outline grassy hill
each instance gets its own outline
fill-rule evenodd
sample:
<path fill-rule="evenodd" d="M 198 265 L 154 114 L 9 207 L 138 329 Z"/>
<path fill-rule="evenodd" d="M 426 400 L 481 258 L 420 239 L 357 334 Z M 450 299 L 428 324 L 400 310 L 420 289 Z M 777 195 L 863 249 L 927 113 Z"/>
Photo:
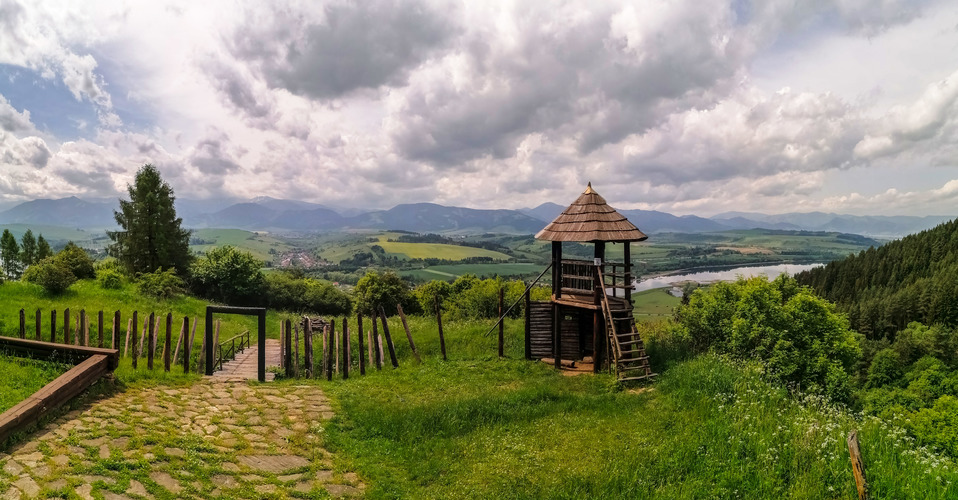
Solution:
<path fill-rule="evenodd" d="M 253 232 L 237 229 L 198 229 L 193 231 L 192 241 L 203 241 L 203 244 L 191 244 L 190 247 L 193 252 L 206 252 L 215 247 L 230 245 L 249 252 L 256 258 L 267 262 L 272 260 L 273 256 L 269 253 L 272 249 L 278 254 L 295 248 L 286 241 L 261 232 Z"/>

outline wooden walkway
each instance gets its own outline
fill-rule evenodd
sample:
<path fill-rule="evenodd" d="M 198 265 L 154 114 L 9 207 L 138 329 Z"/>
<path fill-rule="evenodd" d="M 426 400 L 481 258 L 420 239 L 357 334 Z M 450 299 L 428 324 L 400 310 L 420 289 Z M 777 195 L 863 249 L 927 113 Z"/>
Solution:
<path fill-rule="evenodd" d="M 213 381 L 226 382 L 233 382 L 251 380 L 257 380 L 257 360 L 259 348 L 255 341 L 250 347 L 237 354 L 235 359 L 224 364 L 223 370 L 215 371 L 211 378 Z M 281 360 L 280 340 L 275 339 L 266 339 L 266 366 L 280 366 Z M 271 381 L 275 378 L 275 374 L 267 371 L 266 380 Z"/>

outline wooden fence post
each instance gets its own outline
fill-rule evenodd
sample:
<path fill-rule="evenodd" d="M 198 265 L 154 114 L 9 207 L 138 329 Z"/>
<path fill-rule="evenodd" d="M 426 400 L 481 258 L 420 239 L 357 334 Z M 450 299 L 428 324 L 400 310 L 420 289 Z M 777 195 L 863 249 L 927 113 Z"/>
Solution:
<path fill-rule="evenodd" d="M 121 319 L 121 314 L 118 309 L 114 314 L 114 321 L 113 326 L 111 348 L 119 350 L 120 329 Z"/>
<path fill-rule="evenodd" d="M 343 379 L 348 379 L 351 361 L 351 357 L 349 347 L 349 342 L 350 340 L 348 332 L 348 325 L 347 320 L 344 316 L 342 324 L 342 333 L 343 355 Z"/>
<path fill-rule="evenodd" d="M 293 325 L 294 327 L 295 339 L 294 362 L 294 369 L 295 375 L 298 379 L 300 376 L 300 357 L 299 353 L 300 335 L 298 327 L 300 323 L 297 323 Z"/>
<path fill-rule="evenodd" d="M 197 367 L 196 372 L 201 375 L 205 374 L 205 370 L 206 348 L 207 350 L 206 339 L 207 335 L 205 333 L 201 335 L 201 349 L 197 358 Z M 195 328 L 197 320 L 198 319 L 194 318 L 194 326 L 193 331 L 195 331 Z"/>
<path fill-rule="evenodd" d="M 128 355 L 131 335 L 131 331 L 133 330 L 133 320 L 131 317 L 128 322 L 125 339 L 123 355 L 125 357 Z M 134 347 L 135 345 L 135 337 L 134 339 Z"/>
<path fill-rule="evenodd" d="M 35 314 L 36 318 L 35 331 L 36 341 L 42 341 L 41 330 L 41 311 L 38 307 Z"/>
<path fill-rule="evenodd" d="M 159 347 L 160 323 L 161 318 L 158 314 L 155 319 L 155 323 L 153 333 L 151 336 L 152 346 L 152 350 L 154 351 L 154 355 L 156 355 L 156 350 L 157 352 Z"/>
<path fill-rule="evenodd" d="M 222 351 L 219 340 L 220 334 L 221 323 L 219 319 L 217 319 L 215 324 L 214 335 L 213 350 L 214 348 L 214 360 L 219 359 L 220 361 L 220 367 L 222 370 Z"/>
<path fill-rule="evenodd" d="M 135 321 L 137 314 L 134 310 L 134 320 L 132 324 L 132 331 L 133 335 L 132 342 L 132 351 L 131 356 L 132 366 L 134 370 L 137 369 L 138 363 L 139 352 L 138 345 L 138 339 L 140 339 L 139 331 L 140 325 Z"/>
<path fill-rule="evenodd" d="M 98 347 L 103 349 L 104 341 L 104 324 L 103 326 L 104 315 L 101 309 L 98 313 Z"/>
<path fill-rule="evenodd" d="M 358 359 L 359 363 L 360 375 L 365 375 L 365 364 L 363 338 L 364 334 L 363 327 L 363 317 L 361 313 L 357 313 L 358 337 Z"/>
<path fill-rule="evenodd" d="M 56 343 L 56 318 L 57 314 L 55 309 L 51 311 L 51 322 L 50 343 Z"/>
<path fill-rule="evenodd" d="M 500 287 L 498 293 L 498 308 L 499 314 L 498 337 L 498 355 L 500 358 L 504 357 L 504 326 L 505 320 L 502 316 L 504 311 L 504 288 Z"/>
<path fill-rule="evenodd" d="M 331 322 L 330 333 L 332 337 L 331 341 L 331 345 L 334 347 L 333 352 L 333 369 L 334 373 L 338 374 L 340 370 L 340 354 L 341 348 L 339 340 L 339 336 L 336 335 L 335 330 L 335 317 Z"/>
<path fill-rule="evenodd" d="M 148 349 L 147 358 L 147 368 L 152 371 L 154 367 L 155 339 L 155 313 L 151 312 L 149 319 L 147 349 Z"/>
<path fill-rule="evenodd" d="M 328 381 L 333 379 L 332 378 L 334 367 L 334 358 L 339 354 L 334 351 L 335 339 L 335 323 L 329 323 L 324 332 L 327 336 L 329 350 L 327 354 L 328 357 L 326 361 L 326 376 Z"/>
<path fill-rule="evenodd" d="M 421 358 L 415 345 L 408 325 L 406 317 L 402 308 L 401 304 L 397 304 L 397 309 L 408 341 L 413 354 L 417 362 L 417 363 L 421 363 Z"/>
<path fill-rule="evenodd" d="M 446 348 L 442 323 L 442 316 L 441 309 L 439 301 L 438 296 L 434 296 L 435 306 L 440 344 L 441 352 L 444 361 L 447 360 Z"/>
<path fill-rule="evenodd" d="M 847 439 L 847 444 L 849 451 L 855 481 L 858 494 L 859 500 L 869 500 L 868 488 L 865 475 L 864 465 L 859 446 L 857 430 L 851 430 Z"/>
<path fill-rule="evenodd" d="M 63 321 L 64 319 L 64 327 L 63 344 L 69 344 L 70 342 L 69 334 L 70 326 L 70 309 L 66 308 L 64 311 Z"/>
<path fill-rule="evenodd" d="M 173 319 L 171 311 L 167 316 L 166 325 L 166 336 L 163 354 L 164 360 L 164 368 L 165 372 L 169 372 L 171 368 L 171 354 L 172 332 L 172 321 Z"/>
<path fill-rule="evenodd" d="M 184 335 L 188 335 L 189 322 L 188 317 L 184 317 L 183 320 L 177 343 L 174 350 L 171 362 L 173 365 L 177 364 L 177 360 L 179 355 L 180 350 L 183 344 Z"/>
<path fill-rule="evenodd" d="M 286 335 L 285 342 L 285 358 L 284 362 L 286 370 L 287 377 L 292 377 L 294 374 L 292 363 L 292 328 L 291 319 L 286 319 L 285 324 Z"/>
<path fill-rule="evenodd" d="M 525 359 L 532 360 L 531 339 L 531 290 L 527 290 L 524 297 L 525 307 L 524 336 L 524 351 Z"/>
<path fill-rule="evenodd" d="M 88 334 L 85 327 L 86 323 L 86 314 L 85 309 L 81 309 L 78 320 L 79 324 L 79 333 L 75 332 L 78 342 L 74 342 L 87 347 L 88 343 Z"/>
<path fill-rule="evenodd" d="M 329 359 L 328 352 L 330 348 L 328 344 L 328 333 L 327 328 L 324 324 L 321 338 L 322 354 L 320 360 L 320 367 L 321 375 L 325 375 L 328 359 Z"/>
<path fill-rule="evenodd" d="M 377 370 L 381 370 L 383 363 L 382 355 L 381 338 L 378 332 L 378 320 L 377 316 L 374 312 L 372 316 L 372 333 L 373 341 L 372 343 L 374 360 L 374 364 Z"/>
<path fill-rule="evenodd" d="M 25 339 L 25 312 L 22 307 L 19 311 L 19 339 Z"/>
<path fill-rule="evenodd" d="M 285 361 L 286 357 L 285 354 L 285 340 L 286 336 L 285 329 L 285 324 L 284 320 L 280 320 L 280 357 L 280 368 L 286 369 Z"/>
<path fill-rule="evenodd" d="M 383 332 L 389 352 L 391 362 L 394 368 L 398 368 L 398 360 L 395 353 L 395 348 L 391 338 L 388 325 L 386 316 L 384 310 L 382 306 L 380 306 L 380 317 L 382 322 Z"/>

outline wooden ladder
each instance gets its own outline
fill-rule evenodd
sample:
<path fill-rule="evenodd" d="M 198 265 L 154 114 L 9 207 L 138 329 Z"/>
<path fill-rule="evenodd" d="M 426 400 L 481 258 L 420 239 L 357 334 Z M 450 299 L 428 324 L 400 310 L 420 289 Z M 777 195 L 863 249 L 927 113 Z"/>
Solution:
<path fill-rule="evenodd" d="M 641 336 L 637 330 L 631 304 L 626 303 L 625 308 L 612 309 L 606 290 L 603 278 L 599 272 L 599 284 L 601 288 L 602 306 L 606 329 L 612 346 L 615 369 L 618 380 L 625 382 L 629 381 L 652 380 L 657 374 L 652 372 Z"/>

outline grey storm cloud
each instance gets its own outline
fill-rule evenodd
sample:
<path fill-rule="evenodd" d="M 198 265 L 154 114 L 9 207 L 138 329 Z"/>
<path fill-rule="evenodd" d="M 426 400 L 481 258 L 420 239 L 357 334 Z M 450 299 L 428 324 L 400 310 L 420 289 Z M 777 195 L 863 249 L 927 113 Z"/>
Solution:
<path fill-rule="evenodd" d="M 485 40 L 480 32 L 459 44 L 468 61 L 469 77 L 458 79 L 442 78 L 405 90 L 401 108 L 393 120 L 392 141 L 407 158 L 452 165 L 482 157 L 504 158 L 514 156 L 516 147 L 528 134 L 539 133 L 572 138 L 580 154 L 588 154 L 604 145 L 655 126 L 674 111 L 700 106 L 708 107 L 725 95 L 734 77 L 742 68 L 748 51 L 735 27 L 731 10 L 685 6 L 683 11 L 634 29 L 618 19 L 622 12 L 598 9 L 573 23 L 549 22 L 556 13 L 551 6 L 524 6 L 514 13 L 518 27 L 517 41 L 504 42 L 502 36 Z"/>
<path fill-rule="evenodd" d="M 296 21 L 279 15 L 265 31 L 252 25 L 262 20 L 253 20 L 237 32 L 233 41 L 234 52 L 242 58 L 259 62 L 271 87 L 284 88 L 295 94 L 318 99 L 338 98 L 356 90 L 404 85 L 411 70 L 416 67 L 436 48 L 450 38 L 455 29 L 446 21 L 447 15 L 413 1 L 381 0 L 325 6 L 323 22 L 304 26 L 295 32 L 301 35 L 301 39 L 289 39 L 291 32 L 289 24 Z"/>
<path fill-rule="evenodd" d="M 226 99 L 232 106 L 253 118 L 265 118 L 273 113 L 273 107 L 264 96 L 258 94 L 254 91 L 251 81 L 237 70 L 222 62 L 215 60 L 206 65 L 207 75 L 213 85 Z"/>
<path fill-rule="evenodd" d="M 193 153 L 190 157 L 189 162 L 196 167 L 204 174 L 218 177 L 241 170 L 240 165 L 225 150 L 227 146 L 227 140 L 224 135 L 219 137 L 207 138 L 200 141 L 196 146 Z"/>

